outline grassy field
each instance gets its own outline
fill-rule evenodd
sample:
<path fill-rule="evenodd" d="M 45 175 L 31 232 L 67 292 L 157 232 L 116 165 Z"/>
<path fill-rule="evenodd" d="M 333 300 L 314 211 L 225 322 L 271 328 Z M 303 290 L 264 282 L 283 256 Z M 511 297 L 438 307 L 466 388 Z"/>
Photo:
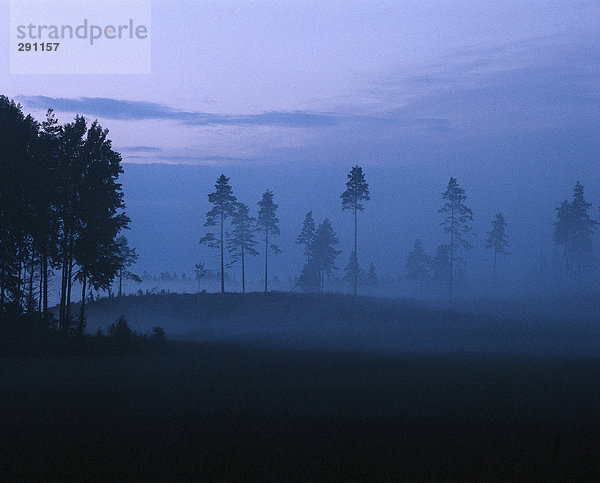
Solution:
<path fill-rule="evenodd" d="M 593 354 L 598 346 L 597 328 L 591 326 L 511 320 L 432 309 L 401 301 L 290 294 L 213 295 L 215 294 L 127 297 L 90 303 L 91 329 L 112 323 L 117 314 L 125 314 L 139 331 L 162 323 L 169 336 L 177 328 L 188 334 L 188 341 L 170 341 L 167 353 L 123 356 L 4 357 L 0 359 L 0 435 L 0 473 L 7 481 L 15 478 L 70 479 L 144 478 L 169 479 L 200 477 L 219 480 L 258 478 L 266 480 L 307 479 L 382 480 L 401 477 L 412 479 L 547 479 L 600 478 L 600 359 Z"/>
<path fill-rule="evenodd" d="M 78 478 L 180 478 L 195 475 L 216 479 L 259 477 L 263 479 L 305 478 L 380 479 L 401 476 L 412 478 L 549 478 L 600 477 L 600 360 L 508 358 L 489 356 L 388 356 L 319 351 L 285 351 L 238 344 L 172 343 L 167 354 L 121 357 L 5 358 L 0 365 L 2 429 L 2 473 L 5 477 Z"/>

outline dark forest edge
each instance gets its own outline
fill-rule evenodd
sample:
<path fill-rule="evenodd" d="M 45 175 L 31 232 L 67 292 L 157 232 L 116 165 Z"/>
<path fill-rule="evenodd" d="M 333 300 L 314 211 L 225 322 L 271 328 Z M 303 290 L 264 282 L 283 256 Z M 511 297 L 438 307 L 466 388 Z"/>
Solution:
<path fill-rule="evenodd" d="M 121 155 L 113 150 L 107 131 L 96 120 L 90 125 L 79 114 L 72 123 L 60 125 L 52 110 L 48 110 L 45 121 L 40 123 L 31 116 L 23 113 L 21 106 L 0 95 L 0 161 L 3 173 L 0 177 L 0 325 L 10 327 L 16 320 L 24 319 L 26 327 L 46 330 L 54 323 L 48 305 L 48 284 L 56 272 L 60 273 L 60 298 L 57 322 L 58 328 L 67 336 L 73 329 L 82 335 L 85 330 L 85 290 L 105 290 L 111 286 L 115 278 L 121 279 L 129 273 L 125 270 L 138 258 L 134 250 L 129 248 L 126 239 L 120 232 L 128 227 L 130 220 L 124 212 L 123 194 L 118 178 L 122 172 Z M 81 283 L 81 303 L 77 314 L 73 314 L 71 300 L 74 280 Z"/>
<path fill-rule="evenodd" d="M 154 327 L 150 335 L 137 333 L 131 329 L 125 317 L 121 316 L 109 326 L 106 333 L 99 329 L 94 335 L 86 334 L 76 331 L 66 332 L 58 328 L 57 320 L 52 313 L 42 322 L 38 317 L 26 313 L 17 319 L 3 318 L 0 327 L 0 356 L 53 356 L 76 355 L 121 355 L 146 354 L 164 352 L 168 346 L 165 331 L 160 327 Z"/>

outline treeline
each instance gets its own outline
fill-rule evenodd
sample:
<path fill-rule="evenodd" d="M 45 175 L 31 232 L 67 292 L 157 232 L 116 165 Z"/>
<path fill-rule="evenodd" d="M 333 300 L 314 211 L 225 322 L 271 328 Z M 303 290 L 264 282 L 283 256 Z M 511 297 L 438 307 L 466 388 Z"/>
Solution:
<path fill-rule="evenodd" d="M 241 264 L 242 284 L 242 293 L 246 290 L 245 260 L 247 256 L 258 256 L 259 243 L 256 239 L 257 232 L 262 239 L 260 244 L 264 257 L 264 291 L 268 291 L 268 266 L 269 254 L 277 254 L 282 251 L 273 241 L 276 236 L 280 234 L 277 212 L 278 206 L 274 201 L 274 193 L 270 190 L 266 190 L 258 204 L 257 218 L 250 215 L 250 208 L 236 198 L 229 183 L 229 178 L 223 174 L 217 179 L 214 192 L 208 195 L 208 200 L 214 207 L 206 213 L 205 226 L 216 229 L 205 234 L 199 242 L 220 251 L 220 270 L 221 292 L 225 292 L 225 269 L 237 263 Z M 317 227 L 310 211 L 306 216 L 296 243 L 303 245 L 306 262 L 296 284 L 302 290 L 308 292 L 323 292 L 325 279 L 337 268 L 335 264 L 336 258 L 341 252 L 335 248 L 339 240 L 329 219 L 324 219 Z M 345 279 L 350 280 L 355 294 L 361 277 L 356 255 L 357 251 L 358 213 L 364 209 L 363 202 L 369 199 L 369 190 L 361 167 L 355 166 L 348 175 L 346 189 L 341 195 L 342 209 L 352 212 L 354 221 L 354 249 Z M 203 264 L 197 264 L 196 269 L 197 276 L 202 277 L 207 271 Z M 376 278 L 375 269 L 371 264 L 368 278 L 371 282 Z M 225 251 L 230 254 L 230 261 L 225 263 Z"/>
<path fill-rule="evenodd" d="M 117 179 L 122 171 L 120 154 L 112 149 L 108 134 L 96 121 L 90 125 L 79 115 L 71 122 L 61 126 L 51 109 L 47 112 L 46 119 L 41 123 L 23 112 L 20 105 L 0 95 L 0 322 L 13 321 L 25 315 L 51 324 L 53 317 L 48 310 L 48 284 L 55 273 L 60 274 L 60 301 L 58 315 L 59 328 L 65 331 L 76 330 L 82 333 L 85 325 L 85 293 L 90 287 L 96 290 L 107 289 L 116 277 L 120 279 L 129 274 L 125 269 L 135 261 L 136 255 L 120 232 L 131 222 L 124 212 L 123 192 Z M 75 281 L 81 282 L 81 302 L 79 314 L 72 314 L 72 288 Z"/>
<path fill-rule="evenodd" d="M 473 211 L 467 206 L 467 193 L 452 176 L 441 196 L 441 206 L 438 211 L 442 236 L 446 239 L 431 254 L 426 252 L 421 239 L 417 238 L 407 256 L 405 264 L 406 278 L 420 292 L 428 289 L 451 298 L 466 280 L 464 269 L 476 238 L 472 227 Z M 242 270 L 242 287 L 245 292 L 245 256 L 258 256 L 256 232 L 262 233 L 265 273 L 264 284 L 267 291 L 268 256 L 272 253 L 280 253 L 279 247 L 272 243 L 273 236 L 279 235 L 278 220 L 276 214 L 277 206 L 273 201 L 273 193 L 267 190 L 259 204 L 258 218 L 251 217 L 249 207 L 236 199 L 227 177 L 222 174 L 208 200 L 215 206 L 207 214 L 206 226 L 218 228 L 218 233 L 210 232 L 200 241 L 220 250 L 221 264 L 221 291 L 225 290 L 225 269 L 240 261 Z M 554 243 L 563 250 L 563 272 L 572 276 L 578 289 L 582 288 L 585 278 L 592 275 L 595 261 L 592 236 L 599 223 L 588 214 L 592 204 L 585 200 L 583 186 L 577 181 L 572 200 L 564 200 L 557 209 L 557 217 L 554 223 Z M 295 287 L 306 292 L 321 292 L 325 290 L 325 283 L 337 269 L 336 261 L 341 252 L 337 247 L 339 240 L 329 218 L 317 223 L 311 211 L 306 214 L 296 241 L 303 249 L 305 263 L 295 282 Z M 355 165 L 347 176 L 346 189 L 341 195 L 342 209 L 351 213 L 354 227 L 354 246 L 344 270 L 344 279 L 356 295 L 359 284 L 374 287 L 378 284 L 374 264 L 370 264 L 367 274 L 360 268 L 358 260 L 358 216 L 365 208 L 364 202 L 370 199 L 369 187 L 361 167 Z M 510 255 L 508 225 L 503 212 L 498 212 L 493 217 L 483 239 L 484 247 L 490 251 L 490 270 L 495 284 L 497 268 L 502 257 Z M 232 255 L 230 262 L 225 264 L 226 250 Z"/>

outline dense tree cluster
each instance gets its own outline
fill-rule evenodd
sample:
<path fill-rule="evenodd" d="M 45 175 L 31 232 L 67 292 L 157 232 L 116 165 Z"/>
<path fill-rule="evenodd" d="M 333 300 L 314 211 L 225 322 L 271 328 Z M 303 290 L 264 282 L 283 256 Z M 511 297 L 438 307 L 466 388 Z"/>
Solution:
<path fill-rule="evenodd" d="M 118 274 L 131 263 L 135 256 L 119 233 L 128 226 L 129 220 L 124 212 L 123 193 L 117 179 L 122 171 L 120 154 L 113 150 L 106 130 L 94 121 L 90 126 L 83 117 L 78 116 L 70 123 L 61 126 L 50 109 L 42 123 L 23 113 L 21 106 L 0 95 L 0 260 L 0 318 L 10 321 L 24 313 L 48 318 L 48 283 L 56 270 L 60 275 L 59 325 L 66 331 L 75 327 L 82 331 L 85 323 L 84 303 L 79 314 L 72 314 L 71 293 L 75 279 L 81 283 L 83 300 L 87 288 L 106 289 Z"/>

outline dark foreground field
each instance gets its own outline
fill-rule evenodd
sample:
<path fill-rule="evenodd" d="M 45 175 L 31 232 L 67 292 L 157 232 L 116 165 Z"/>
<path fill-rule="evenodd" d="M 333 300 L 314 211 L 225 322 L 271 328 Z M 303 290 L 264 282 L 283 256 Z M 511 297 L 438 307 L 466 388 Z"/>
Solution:
<path fill-rule="evenodd" d="M 4 480 L 33 477 L 48 479 L 82 478 L 91 479 L 149 477 L 162 480 L 196 476 L 214 479 L 377 479 L 404 478 L 563 479 L 600 477 L 600 359 L 483 355 L 374 354 L 319 350 L 283 350 L 238 343 L 172 342 L 166 354 L 136 356 L 14 357 L 0 359 L 1 471 Z"/>

